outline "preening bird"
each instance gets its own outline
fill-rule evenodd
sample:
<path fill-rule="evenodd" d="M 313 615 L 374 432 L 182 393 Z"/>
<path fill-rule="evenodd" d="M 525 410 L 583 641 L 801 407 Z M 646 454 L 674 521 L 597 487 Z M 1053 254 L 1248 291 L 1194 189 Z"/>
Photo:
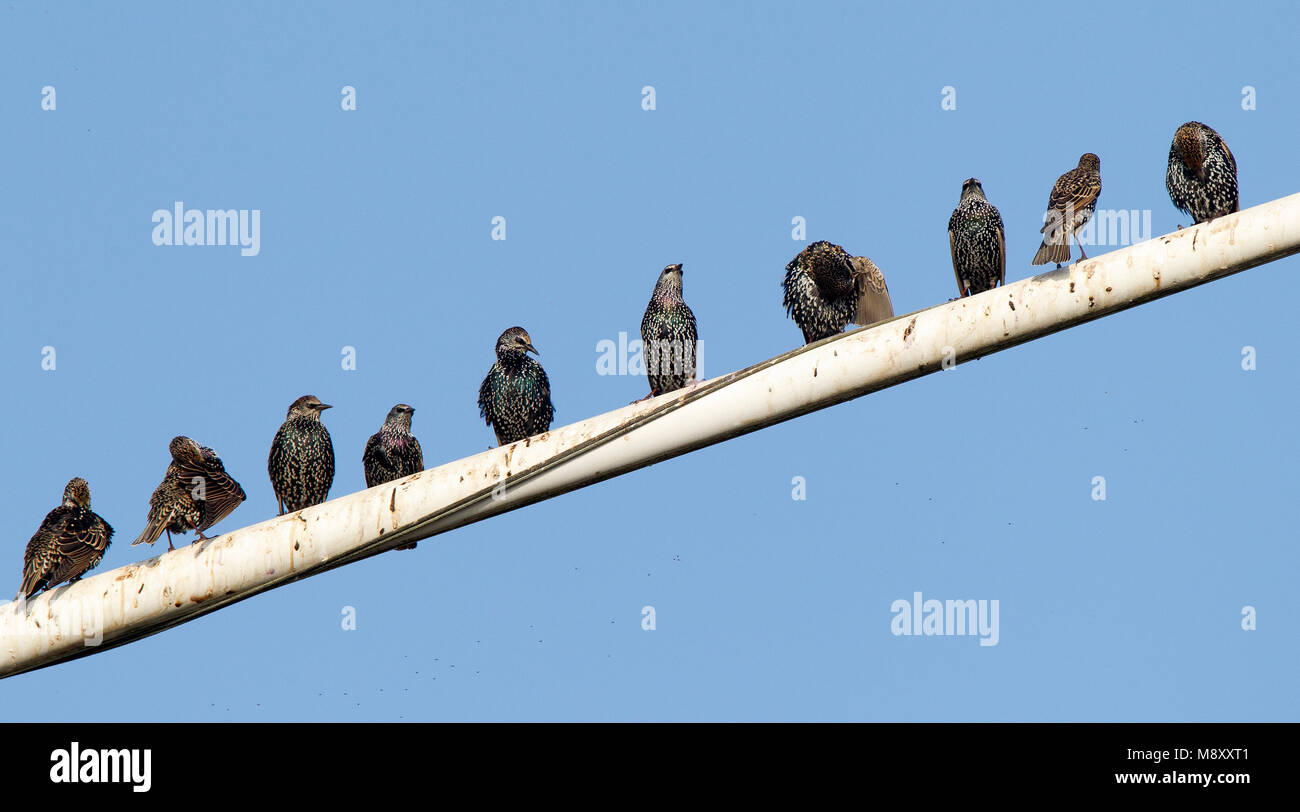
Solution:
<path fill-rule="evenodd" d="M 155 543 L 165 530 L 168 537 L 169 551 L 174 549 L 171 533 L 183 534 L 192 530 L 196 531 L 196 541 L 206 539 L 204 532 L 234 510 L 246 497 L 242 487 L 225 471 L 223 463 L 215 451 L 184 436 L 176 436 L 168 444 L 172 459 L 166 470 L 162 481 L 151 496 L 146 527 L 132 545 Z"/>
<path fill-rule="evenodd" d="M 864 326 L 893 317 L 892 304 L 883 275 L 878 267 L 865 257 L 853 257 L 840 246 L 826 241 L 816 241 L 800 251 L 787 265 L 783 283 L 783 304 L 787 313 L 801 329 L 807 344 L 841 333 L 847 324 L 854 323 Z"/>
<path fill-rule="evenodd" d="M 1237 168 L 1234 156 L 1221 136 L 1207 125 L 1193 121 L 1181 125 L 1175 133 L 1169 152 L 1166 177 L 1166 184 L 1171 200 L 1177 208 L 1191 215 L 1196 224 L 1239 211 Z"/>
<path fill-rule="evenodd" d="M 86 479 L 78 477 L 69 481 L 64 490 L 62 504 L 49 512 L 26 546 L 21 585 L 14 601 L 31 597 L 43 589 L 50 589 L 66 581 L 75 582 L 100 562 L 110 544 L 113 528 L 91 509 L 90 491 Z"/>

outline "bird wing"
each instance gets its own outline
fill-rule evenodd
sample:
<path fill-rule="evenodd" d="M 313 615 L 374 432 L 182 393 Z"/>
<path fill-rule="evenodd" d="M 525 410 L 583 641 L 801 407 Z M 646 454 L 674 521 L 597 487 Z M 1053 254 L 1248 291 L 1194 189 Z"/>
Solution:
<path fill-rule="evenodd" d="M 964 285 L 958 265 L 955 249 L 955 238 L 952 221 L 950 218 L 948 233 L 951 259 L 959 293 L 959 297 L 966 295 L 967 289 Z"/>
<path fill-rule="evenodd" d="M 412 435 L 411 442 L 414 450 L 416 466 L 418 471 L 424 471 L 424 460 L 421 446 L 418 440 Z"/>
<path fill-rule="evenodd" d="M 1054 186 L 1049 199 L 1049 208 L 1063 212 L 1068 208 L 1077 212 L 1094 203 L 1099 195 L 1100 183 L 1083 170 L 1077 168 L 1062 175 Z"/>
<path fill-rule="evenodd" d="M 999 285 L 1005 285 L 1006 275 L 1006 262 L 1005 231 L 1003 223 L 999 212 L 994 208 L 992 213 L 995 224 L 995 230 L 997 239 L 999 258 Z"/>
<path fill-rule="evenodd" d="M 1222 150 L 1232 171 L 1234 178 L 1237 173 L 1237 167 L 1235 159 L 1224 139 L 1216 131 L 1213 133 L 1215 142 Z"/>
<path fill-rule="evenodd" d="M 894 317 L 894 312 L 884 275 L 876 265 L 867 257 L 852 257 L 851 262 L 857 301 L 854 323 L 860 326 L 866 326 Z"/>
<path fill-rule="evenodd" d="M 203 447 L 205 464 L 201 467 L 184 463 L 177 465 L 182 485 L 188 487 L 196 477 L 202 479 L 205 507 L 203 518 L 197 531 L 201 532 L 214 525 L 229 514 L 245 500 L 246 495 L 241 486 L 226 472 L 220 459 L 211 449 Z"/>
<path fill-rule="evenodd" d="M 82 509 L 67 517 L 59 529 L 54 541 L 59 563 L 49 581 L 52 586 L 81 574 L 102 557 L 108 546 L 113 531 L 109 525 L 92 512 Z"/>

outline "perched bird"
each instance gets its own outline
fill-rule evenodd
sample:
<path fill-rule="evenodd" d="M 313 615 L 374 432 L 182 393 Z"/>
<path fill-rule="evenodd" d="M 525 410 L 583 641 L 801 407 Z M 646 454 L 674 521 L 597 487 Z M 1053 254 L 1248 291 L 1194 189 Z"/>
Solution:
<path fill-rule="evenodd" d="M 214 451 L 185 436 L 177 436 L 170 441 L 169 448 L 172 459 L 160 484 L 151 495 L 146 527 L 132 544 L 153 543 L 166 531 L 170 550 L 174 549 L 171 533 L 183 534 L 193 529 L 197 535 L 196 541 L 206 539 L 204 532 L 234 510 L 246 497 L 242 487 L 225 470 L 222 461 Z"/>
<path fill-rule="evenodd" d="M 91 499 L 87 480 L 78 477 L 69 481 L 64 491 L 62 504 L 49 512 L 26 546 L 22 582 L 14 601 L 30 597 L 43 589 L 49 589 L 66 581 L 75 582 L 100 562 L 109 545 L 114 531 L 111 526 L 91 510 Z"/>
<path fill-rule="evenodd" d="M 1177 208 L 1191 215 L 1196 223 L 1201 223 L 1239 210 L 1237 168 L 1234 157 L 1221 136 L 1209 126 L 1193 121 L 1180 126 L 1174 136 L 1169 152 L 1166 179 L 1166 185 L 1172 201 Z"/>
<path fill-rule="evenodd" d="M 1005 234 L 1003 222 L 999 212 L 986 198 L 979 180 L 970 177 L 963 184 L 959 204 L 950 217 L 948 228 L 951 256 L 960 298 L 984 292 L 1005 283 Z"/>
<path fill-rule="evenodd" d="M 268 472 L 277 500 L 280 515 L 325 502 L 336 471 L 331 435 L 321 421 L 321 412 L 332 407 L 312 395 L 305 395 L 296 399 L 289 407 L 286 418 L 274 437 L 268 457 Z"/>
<path fill-rule="evenodd" d="M 1092 217 L 1101 188 L 1100 161 L 1098 155 L 1086 153 L 1081 156 L 1077 167 L 1060 176 L 1056 182 L 1049 197 L 1048 209 L 1045 224 L 1040 230 L 1045 236 L 1031 264 L 1038 265 L 1054 262 L 1058 265 L 1070 260 L 1069 238 L 1072 234 L 1078 245 L 1077 231 Z M 1080 243 L 1080 252 L 1083 259 L 1087 258 Z"/>
<path fill-rule="evenodd" d="M 641 323 L 641 331 L 648 378 L 652 396 L 670 392 L 684 387 L 695 378 L 698 334 L 695 316 L 683 298 L 683 269 L 681 263 L 665 267 L 659 276 Z"/>
<path fill-rule="evenodd" d="M 402 478 L 424 470 L 422 451 L 419 441 L 411 434 L 411 424 L 414 408 L 405 404 L 396 404 L 388 413 L 381 429 L 366 441 L 362 460 L 367 487 L 371 487 L 393 480 Z M 399 546 L 393 549 L 415 549 L 417 543 Z"/>
<path fill-rule="evenodd" d="M 840 333 L 848 323 L 871 324 L 893 316 L 892 304 L 882 272 L 866 257 L 852 257 L 841 246 L 819 240 L 806 247 L 788 263 L 782 285 L 784 290 L 783 302 L 788 316 L 792 317 L 803 333 L 806 344 Z"/>
<path fill-rule="evenodd" d="M 534 347 L 528 334 L 523 328 L 515 326 L 504 331 L 497 340 L 495 349 L 496 359 L 480 387 L 478 401 L 481 416 L 493 429 L 501 446 L 547 431 L 554 417 L 554 410 L 547 376 L 540 363 L 526 356 L 528 352 L 540 354 Z"/>

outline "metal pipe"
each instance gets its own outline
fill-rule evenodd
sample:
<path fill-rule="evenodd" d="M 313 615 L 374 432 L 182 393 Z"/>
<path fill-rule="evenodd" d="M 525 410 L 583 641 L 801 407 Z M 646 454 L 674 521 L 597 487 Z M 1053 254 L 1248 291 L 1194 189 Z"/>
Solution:
<path fill-rule="evenodd" d="M 1300 251 L 1300 193 L 977 295 L 932 307 L 806 346 L 737 372 L 382 485 L 42 593 L 30 601 L 0 606 L 0 678 L 100 651 L 153 634 L 266 590 L 594 483 L 918 377 L 1226 276 Z"/>

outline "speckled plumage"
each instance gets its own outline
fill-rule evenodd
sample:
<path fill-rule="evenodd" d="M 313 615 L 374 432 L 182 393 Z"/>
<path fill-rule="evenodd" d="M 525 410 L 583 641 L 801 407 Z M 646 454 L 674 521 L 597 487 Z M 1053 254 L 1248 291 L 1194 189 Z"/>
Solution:
<path fill-rule="evenodd" d="M 959 204 L 950 217 L 948 228 L 951 257 L 960 297 L 978 294 L 1005 283 L 1005 230 L 999 211 L 986 199 L 980 182 L 973 177 L 964 182 Z"/>
<path fill-rule="evenodd" d="M 1179 127 L 1172 141 L 1168 157 L 1166 183 L 1171 200 L 1177 208 L 1191 215 L 1196 224 L 1239 211 L 1236 160 L 1220 135 L 1207 125 L 1193 121 Z"/>
<path fill-rule="evenodd" d="M 792 317 L 804 335 L 805 343 L 811 343 L 839 333 L 850 323 L 871 324 L 893 316 L 892 304 L 884 278 L 878 267 L 865 257 L 853 257 L 840 246 L 824 241 L 817 241 L 806 247 L 787 264 L 783 283 L 783 303 L 788 317 Z"/>
<path fill-rule="evenodd" d="M 165 530 L 168 536 L 169 550 L 174 549 L 171 533 L 183 534 L 192 530 L 196 532 L 196 540 L 205 539 L 204 532 L 234 510 L 246 497 L 242 487 L 227 473 L 219 456 L 211 449 L 183 436 L 177 436 L 168 444 L 172 460 L 167 467 L 162 481 L 151 495 L 146 527 L 132 544 L 155 543 Z"/>
<path fill-rule="evenodd" d="M 496 360 L 481 385 L 478 398 L 480 415 L 494 430 L 500 446 L 547 431 L 554 417 L 549 381 L 543 368 L 537 361 L 527 357 L 528 352 L 539 354 L 532 344 L 528 334 L 522 327 L 510 327 L 499 336 L 495 348 Z"/>
<path fill-rule="evenodd" d="M 1046 221 L 1040 231 L 1045 236 L 1031 264 L 1038 265 L 1054 262 L 1059 265 L 1070 261 L 1071 254 L 1069 240 L 1072 234 L 1077 245 L 1077 231 L 1084 226 L 1093 214 L 1101 190 L 1100 161 L 1096 154 L 1086 153 L 1080 157 L 1078 165 L 1058 178 L 1049 197 Z M 1086 254 L 1080 244 L 1081 257 L 1086 259 Z"/>
<path fill-rule="evenodd" d="M 75 582 L 100 562 L 110 543 L 114 531 L 111 526 L 91 510 L 90 493 L 87 481 L 79 477 L 71 480 L 65 487 L 62 504 L 49 512 L 26 546 L 21 584 L 15 600 L 31 597 L 43 589 L 50 589 L 66 581 Z"/>
<path fill-rule="evenodd" d="M 365 444 L 362 460 L 366 485 L 371 487 L 408 476 L 424 470 L 422 450 L 419 442 L 410 431 L 414 408 L 406 404 L 396 404 L 388 413 L 381 429 L 370 437 Z M 393 549 L 415 549 L 417 543 L 398 546 Z"/>
<path fill-rule="evenodd" d="M 280 514 L 296 511 L 326 501 L 335 474 L 335 459 L 331 436 L 321 420 L 321 411 L 332 407 L 311 395 L 305 395 L 295 400 L 288 410 L 286 419 L 275 434 L 268 458 L 268 473 L 276 495 Z"/>
<path fill-rule="evenodd" d="M 696 371 L 697 345 L 698 337 L 695 315 L 683 300 L 683 270 L 681 264 L 666 266 L 659 276 L 641 324 L 644 357 L 651 394 L 658 395 L 682 388 L 694 379 Z"/>

